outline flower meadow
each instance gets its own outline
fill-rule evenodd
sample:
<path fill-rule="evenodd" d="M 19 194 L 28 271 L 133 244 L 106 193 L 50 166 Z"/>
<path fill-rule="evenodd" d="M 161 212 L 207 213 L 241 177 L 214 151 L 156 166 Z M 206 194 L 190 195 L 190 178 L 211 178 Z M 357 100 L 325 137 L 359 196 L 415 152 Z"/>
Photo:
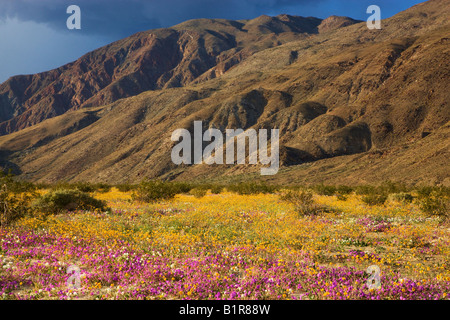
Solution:
<path fill-rule="evenodd" d="M 93 211 L 76 211 L 43 217 L 25 217 L 10 226 L 0 228 L 0 299 L 232 299 L 283 299 L 300 300 L 331 299 L 370 300 L 449 299 L 450 281 L 450 229 L 435 218 L 424 215 L 414 204 L 391 201 L 383 205 L 366 206 L 355 193 L 340 201 L 336 196 L 314 195 L 314 201 L 330 209 L 316 216 L 300 216 L 289 203 L 280 200 L 280 194 L 240 195 L 228 192 L 217 194 L 208 193 L 199 199 L 191 195 L 179 194 L 172 200 L 148 204 L 131 201 L 131 192 L 120 192 L 114 188 L 109 192 L 93 194 L 97 199 L 106 200 L 110 210 L 105 212 Z M 367 267 L 377 265 L 380 269 L 380 288 L 370 288 Z M 66 272 L 69 266 L 79 267 L 79 288 L 72 286 L 70 280 L 74 276 Z"/>

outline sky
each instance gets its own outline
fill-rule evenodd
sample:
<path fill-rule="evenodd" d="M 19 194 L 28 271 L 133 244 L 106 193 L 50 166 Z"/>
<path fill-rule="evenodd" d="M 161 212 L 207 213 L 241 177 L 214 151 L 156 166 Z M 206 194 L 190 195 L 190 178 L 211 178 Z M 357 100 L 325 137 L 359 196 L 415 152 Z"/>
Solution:
<path fill-rule="evenodd" d="M 268 0 L 0 0 L 0 84 L 11 76 L 21 74 L 31 74 L 50 70 L 75 60 L 88 52 L 112 42 L 126 37 L 140 31 L 173 26 L 184 21 L 197 18 L 250 19 L 263 15 L 275 16 L 283 13 L 307 17 L 312 16 L 324 19 L 331 15 L 346 16 L 365 21 L 371 15 L 366 13 L 367 7 L 371 5 L 378 5 L 381 9 L 382 20 L 425 0 Z M 71 15 L 66 12 L 69 5 L 77 5 L 81 10 L 81 29 L 68 30 L 66 22 Z"/>

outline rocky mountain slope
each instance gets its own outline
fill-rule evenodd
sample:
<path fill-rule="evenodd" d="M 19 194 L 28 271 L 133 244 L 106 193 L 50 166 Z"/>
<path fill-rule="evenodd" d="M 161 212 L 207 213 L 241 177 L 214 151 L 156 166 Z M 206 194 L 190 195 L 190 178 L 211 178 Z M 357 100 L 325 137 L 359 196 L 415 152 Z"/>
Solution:
<path fill-rule="evenodd" d="M 430 0 L 382 21 L 383 30 L 368 30 L 365 23 L 335 16 L 324 20 L 287 16 L 270 17 L 264 16 L 249 21 L 192 20 L 171 28 L 143 32 L 90 53 L 73 63 L 43 74 L 13 77 L 0 86 L 0 159 L 0 166 L 13 169 L 25 179 L 52 182 L 63 179 L 115 182 L 134 181 L 147 177 L 161 177 L 171 179 L 237 179 L 250 176 L 260 179 L 258 166 L 220 166 L 214 165 L 176 166 L 171 162 L 172 132 L 180 127 L 192 130 L 193 121 L 202 119 L 204 128 L 280 128 L 282 170 L 279 174 L 264 178 L 289 183 L 372 183 L 389 179 L 411 183 L 450 184 L 447 159 L 450 155 L 449 61 L 450 7 L 447 0 Z"/>
<path fill-rule="evenodd" d="M 0 135 L 13 132 L 66 112 L 88 106 L 98 106 L 113 102 L 119 99 L 136 95 L 145 91 L 184 86 L 201 76 L 203 81 L 219 76 L 247 57 L 258 51 L 317 33 L 321 24 L 321 19 L 282 15 L 277 17 L 262 16 L 248 21 L 236 21 L 204 19 L 188 21 L 172 28 L 146 31 L 116 42 L 87 54 L 76 61 L 55 70 L 34 75 L 20 76 L 13 77 L 0 86 Z"/>

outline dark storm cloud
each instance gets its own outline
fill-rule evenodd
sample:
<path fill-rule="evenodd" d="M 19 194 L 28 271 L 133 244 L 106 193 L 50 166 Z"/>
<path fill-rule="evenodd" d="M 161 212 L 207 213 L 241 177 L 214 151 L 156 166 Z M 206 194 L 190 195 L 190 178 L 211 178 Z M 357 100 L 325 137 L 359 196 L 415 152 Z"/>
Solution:
<path fill-rule="evenodd" d="M 214 18 L 241 19 L 255 17 L 262 14 L 283 9 L 289 7 L 310 3 L 312 1 L 302 0 L 176 0 L 152 0 L 148 1 L 140 0 L 95 0 L 0 0 L 0 19 L 15 18 L 24 21 L 32 21 L 46 24 L 55 29 L 65 30 L 68 15 L 65 11 L 70 4 L 78 5 L 82 12 L 82 33 L 89 34 L 124 36 L 138 31 L 162 27 L 168 27 L 186 20 L 198 18 Z M 327 0 L 314 1 L 322 2 Z"/>

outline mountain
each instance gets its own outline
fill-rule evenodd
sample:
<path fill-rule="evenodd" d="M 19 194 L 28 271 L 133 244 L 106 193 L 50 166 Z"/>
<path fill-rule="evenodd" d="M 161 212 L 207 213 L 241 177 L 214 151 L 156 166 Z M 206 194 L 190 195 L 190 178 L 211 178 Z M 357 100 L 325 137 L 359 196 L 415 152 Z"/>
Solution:
<path fill-rule="evenodd" d="M 324 20 L 284 15 L 237 21 L 204 19 L 188 21 L 171 28 L 142 32 L 87 54 L 75 62 L 46 73 L 11 78 L 0 86 L 0 166 L 13 169 L 24 179 L 36 181 L 80 180 L 114 182 L 136 181 L 145 177 L 186 180 L 193 179 L 260 179 L 258 166 L 173 165 L 170 155 L 174 143 L 169 139 L 174 129 L 185 128 L 192 131 L 193 120 L 202 120 L 205 128 L 280 128 L 282 168 L 278 174 L 263 179 L 287 183 L 374 183 L 389 179 L 402 182 L 450 185 L 447 160 L 450 155 L 449 61 L 450 7 L 447 0 L 430 0 L 382 21 L 382 30 L 369 30 L 364 22 L 334 16 Z"/>
<path fill-rule="evenodd" d="M 247 57 L 258 51 L 294 40 L 305 38 L 309 34 L 317 33 L 321 20 L 314 18 L 305 18 L 282 15 L 277 17 L 262 16 L 252 20 L 240 22 L 236 21 L 204 19 L 188 21 L 171 28 L 154 30 L 139 33 L 89 53 L 74 62 L 54 70 L 34 75 L 12 77 L 0 86 L 0 134 L 6 134 L 17 131 L 72 110 L 90 106 L 98 106 L 113 102 L 119 99 L 136 95 L 145 91 L 184 86 L 201 77 L 203 81 L 219 76 Z"/>
<path fill-rule="evenodd" d="M 319 34 L 320 33 L 327 32 L 355 24 L 360 22 L 362 22 L 348 17 L 336 16 L 331 16 L 326 19 L 324 19 L 318 27 Z"/>

